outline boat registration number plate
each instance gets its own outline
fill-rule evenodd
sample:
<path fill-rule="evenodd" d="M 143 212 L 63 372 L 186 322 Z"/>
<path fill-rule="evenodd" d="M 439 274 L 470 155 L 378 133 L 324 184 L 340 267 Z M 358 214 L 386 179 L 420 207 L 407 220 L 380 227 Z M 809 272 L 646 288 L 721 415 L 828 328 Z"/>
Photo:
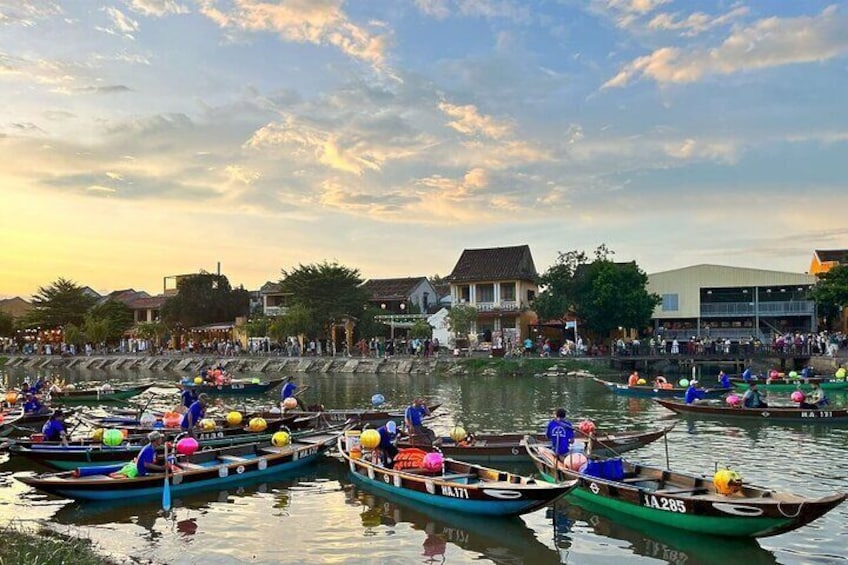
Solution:
<path fill-rule="evenodd" d="M 801 412 L 801 418 L 832 418 L 833 416 L 832 412 L 828 411 L 811 411 L 807 412 Z"/>
<path fill-rule="evenodd" d="M 686 509 L 684 501 L 649 494 L 645 494 L 643 498 L 643 506 L 656 509 L 673 512 L 685 513 Z"/>

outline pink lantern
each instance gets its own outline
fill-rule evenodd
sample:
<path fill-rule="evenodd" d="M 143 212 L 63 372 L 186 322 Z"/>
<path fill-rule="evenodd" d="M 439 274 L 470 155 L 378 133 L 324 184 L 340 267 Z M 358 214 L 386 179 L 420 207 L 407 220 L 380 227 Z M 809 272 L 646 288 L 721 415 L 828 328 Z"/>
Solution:
<path fill-rule="evenodd" d="M 773 370 L 770 371 L 769 376 L 770 379 L 775 379 L 779 378 L 779 373 L 778 371 L 773 369 Z"/>
<path fill-rule="evenodd" d="M 736 407 L 740 406 L 741 404 L 741 397 L 735 394 L 731 394 L 726 397 L 726 402 L 729 406 Z"/>
<path fill-rule="evenodd" d="M 567 468 L 573 471 L 578 471 L 588 460 L 586 456 L 581 453 L 570 453 L 563 458 L 563 465 Z"/>
<path fill-rule="evenodd" d="M 596 427 L 593 421 L 589 420 L 590 419 L 585 419 L 578 424 L 578 430 L 585 435 L 591 435 L 595 433 Z"/>
<path fill-rule="evenodd" d="M 805 399 L 805 395 L 802 391 L 798 390 L 794 391 L 793 391 L 790 397 L 793 402 L 800 403 L 804 401 Z"/>
<path fill-rule="evenodd" d="M 199 445 L 198 441 L 194 438 L 190 437 L 186 437 L 181 439 L 177 442 L 176 449 L 177 453 L 183 455 L 190 456 L 194 454 L 198 449 Z"/>
<path fill-rule="evenodd" d="M 425 469 L 432 472 L 437 472 L 441 470 L 444 463 L 444 459 L 441 453 L 437 452 L 431 452 L 426 454 L 423 460 L 422 464 Z"/>

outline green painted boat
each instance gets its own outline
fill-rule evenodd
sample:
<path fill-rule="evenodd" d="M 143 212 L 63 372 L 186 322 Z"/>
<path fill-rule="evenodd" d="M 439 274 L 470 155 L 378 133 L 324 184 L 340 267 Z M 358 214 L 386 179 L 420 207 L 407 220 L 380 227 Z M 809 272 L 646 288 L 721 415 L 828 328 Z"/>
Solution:
<path fill-rule="evenodd" d="M 144 392 L 155 385 L 153 382 L 144 384 L 122 388 L 114 388 L 106 386 L 102 386 L 94 389 L 50 391 L 49 398 L 51 402 L 68 403 L 103 402 L 121 401 L 126 400 Z"/>
<path fill-rule="evenodd" d="M 782 392 L 790 392 L 799 389 L 806 392 L 812 390 L 811 380 L 817 381 L 823 390 L 848 390 L 848 380 L 844 379 L 779 379 L 775 380 L 771 379 L 754 380 L 751 382 L 756 382 L 760 388 L 764 388 L 769 391 Z M 738 389 L 747 390 L 749 382 L 735 378 L 730 380 L 734 387 Z"/>
<path fill-rule="evenodd" d="M 677 529 L 719 536 L 751 538 L 778 535 L 801 527 L 820 517 L 841 503 L 847 497 L 843 492 L 817 499 L 810 499 L 753 486 L 742 486 L 736 493 L 727 495 L 718 493 L 710 478 L 616 460 L 608 460 L 610 465 L 598 462 L 581 472 L 568 468 L 562 459 L 558 460 L 551 449 L 541 445 L 528 437 L 526 449 L 545 481 L 557 483 L 579 479 L 578 488 L 567 495 L 589 503 L 603 507 L 626 520 L 635 519 Z M 616 462 L 621 473 L 615 473 Z"/>

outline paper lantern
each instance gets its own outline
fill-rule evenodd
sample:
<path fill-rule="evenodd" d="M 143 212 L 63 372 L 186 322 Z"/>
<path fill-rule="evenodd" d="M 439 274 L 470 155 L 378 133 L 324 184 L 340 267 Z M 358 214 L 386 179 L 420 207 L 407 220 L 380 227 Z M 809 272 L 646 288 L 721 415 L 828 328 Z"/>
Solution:
<path fill-rule="evenodd" d="M 175 428 L 180 427 L 182 420 L 182 415 L 176 412 L 166 412 L 162 418 L 163 423 L 166 428 Z"/>
<path fill-rule="evenodd" d="M 273 445 L 278 447 L 282 447 L 286 446 L 290 444 L 291 440 L 290 434 L 284 431 L 279 431 L 274 433 L 271 440 Z"/>
<path fill-rule="evenodd" d="M 377 430 L 373 429 L 370 429 L 363 431 L 360 437 L 360 442 L 363 448 L 368 449 L 372 449 L 376 448 L 379 444 L 381 439 L 380 434 Z"/>
<path fill-rule="evenodd" d="M 96 443 L 102 443 L 104 435 L 104 429 L 102 428 L 97 428 L 93 430 L 91 437 L 92 441 Z"/>
<path fill-rule="evenodd" d="M 421 465 L 427 470 L 432 472 L 436 472 L 441 470 L 444 463 L 444 458 L 440 452 L 430 452 L 425 455 Z"/>
<path fill-rule="evenodd" d="M 637 381 L 637 385 L 646 385 L 647 383 L 647 381 L 643 378 L 639 378 Z"/>
<path fill-rule="evenodd" d="M 194 384 L 196 385 L 200 385 L 203 383 L 203 379 L 199 376 L 194 378 Z"/>
<path fill-rule="evenodd" d="M 799 378 L 799 374 L 796 371 L 792 370 L 794 371 L 790 371 L 788 375 L 790 379 L 795 379 Z"/>
<path fill-rule="evenodd" d="M 804 401 L 805 399 L 805 394 L 801 391 L 800 390 L 796 390 L 791 393 L 790 398 L 793 402 L 800 403 Z"/>
<path fill-rule="evenodd" d="M 16 404 L 16 403 L 18 399 L 18 395 L 15 391 L 10 391 L 6 393 L 5 399 L 8 404 L 12 405 Z"/>
<path fill-rule="evenodd" d="M 198 423 L 203 431 L 212 431 L 216 428 L 216 424 L 214 420 L 210 418 L 204 418 Z"/>
<path fill-rule="evenodd" d="M 771 370 L 769 374 L 769 378 L 772 379 L 777 379 L 779 376 L 779 374 L 777 370 Z"/>
<path fill-rule="evenodd" d="M 573 471 L 578 471 L 588 460 L 586 456 L 581 453 L 571 453 L 562 458 L 563 465 L 567 468 Z"/>
<path fill-rule="evenodd" d="M 737 493 L 742 489 L 743 483 L 742 476 L 738 473 L 729 469 L 720 469 L 714 474 L 713 483 L 717 492 L 724 495 L 731 495 Z"/>
<path fill-rule="evenodd" d="M 194 454 L 198 449 L 199 445 L 198 441 L 194 438 L 190 437 L 184 437 L 177 442 L 176 449 L 177 453 L 183 455 L 190 456 Z"/>
<path fill-rule="evenodd" d="M 578 430 L 585 435 L 591 435 L 595 433 L 596 427 L 593 421 L 589 420 L 590 419 L 585 419 L 578 424 Z"/>
<path fill-rule="evenodd" d="M 250 431 L 256 432 L 260 432 L 264 431 L 267 427 L 267 422 L 262 418 L 258 417 L 250 420 L 249 427 Z"/>
<path fill-rule="evenodd" d="M 464 440 L 467 436 L 466 430 L 460 426 L 456 426 L 450 430 L 450 437 L 454 442 L 458 443 Z"/>
<path fill-rule="evenodd" d="M 104 432 L 102 437 L 102 441 L 105 445 L 110 446 L 117 446 L 121 444 L 124 439 L 124 437 L 120 430 L 114 429 L 109 429 Z"/>
<path fill-rule="evenodd" d="M 283 407 L 288 410 L 296 409 L 298 405 L 297 403 L 297 399 L 293 397 L 287 397 L 283 402 Z"/>
<path fill-rule="evenodd" d="M 385 402 L 385 398 L 382 394 L 378 393 L 372 395 L 371 399 L 372 405 L 376 407 L 381 405 Z"/>
<path fill-rule="evenodd" d="M 735 394 L 731 394 L 726 397 L 726 402 L 729 406 L 736 407 L 740 406 L 742 401 L 741 397 Z"/>
<path fill-rule="evenodd" d="M 683 378 L 679 380 L 678 385 L 681 387 L 688 387 L 690 383 L 688 379 L 684 378 Z"/>
<path fill-rule="evenodd" d="M 139 420 L 140 425 L 143 427 L 149 428 L 154 426 L 156 422 L 156 416 L 149 412 L 144 412 Z"/>
<path fill-rule="evenodd" d="M 241 413 L 237 411 L 232 411 L 227 414 L 226 420 L 229 426 L 237 426 L 241 424 L 243 420 L 243 417 Z"/>
<path fill-rule="evenodd" d="M 261 382 L 259 378 L 253 378 L 251 381 L 251 383 L 257 385 Z"/>

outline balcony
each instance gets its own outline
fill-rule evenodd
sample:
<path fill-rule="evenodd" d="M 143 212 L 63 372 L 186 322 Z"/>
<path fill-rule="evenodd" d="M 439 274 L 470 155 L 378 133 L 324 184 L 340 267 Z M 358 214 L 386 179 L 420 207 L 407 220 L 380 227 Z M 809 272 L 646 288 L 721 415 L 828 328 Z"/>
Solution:
<path fill-rule="evenodd" d="M 701 318 L 717 317 L 750 316 L 756 315 L 773 317 L 778 316 L 803 315 L 813 315 L 815 311 L 815 303 L 811 301 L 802 301 L 791 301 L 759 302 L 757 310 L 753 302 L 736 302 L 701 304 L 700 313 Z"/>
<path fill-rule="evenodd" d="M 517 301 L 502 301 L 498 303 L 492 302 L 479 302 L 472 305 L 480 312 L 494 312 L 498 311 L 505 312 L 516 312 L 520 310 L 521 306 Z"/>
<path fill-rule="evenodd" d="M 264 314 L 267 316 L 279 316 L 284 315 L 288 312 L 288 307 L 282 306 L 268 306 L 264 308 Z"/>

